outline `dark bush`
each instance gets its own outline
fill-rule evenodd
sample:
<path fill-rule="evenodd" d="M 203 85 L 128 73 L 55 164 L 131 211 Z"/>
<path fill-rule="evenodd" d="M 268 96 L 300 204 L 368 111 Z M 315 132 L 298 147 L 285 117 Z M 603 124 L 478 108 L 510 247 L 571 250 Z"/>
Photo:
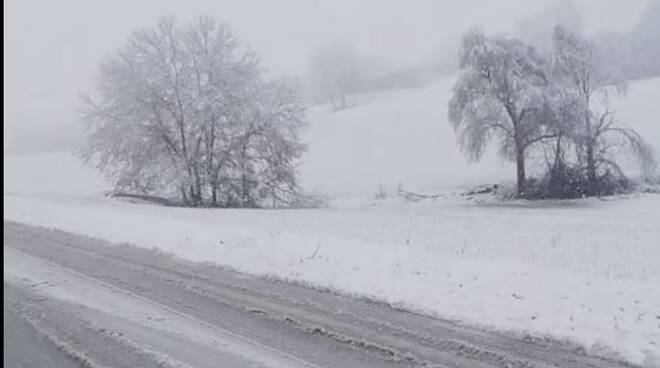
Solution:
<path fill-rule="evenodd" d="M 585 170 L 579 167 L 567 166 L 561 166 L 548 171 L 541 179 L 531 179 L 527 181 L 526 186 L 527 190 L 523 197 L 529 199 L 572 199 L 593 196 L 606 196 L 624 193 L 628 191 L 632 188 L 632 183 L 624 176 L 613 173 L 609 170 L 598 176 L 595 183 L 590 182 Z"/>

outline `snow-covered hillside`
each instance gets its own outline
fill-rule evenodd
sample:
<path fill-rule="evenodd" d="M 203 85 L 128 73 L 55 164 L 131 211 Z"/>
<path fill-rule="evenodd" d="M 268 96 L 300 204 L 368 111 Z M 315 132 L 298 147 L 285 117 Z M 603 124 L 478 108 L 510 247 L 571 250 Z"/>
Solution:
<path fill-rule="evenodd" d="M 172 208 L 124 202 L 103 197 L 100 193 L 108 187 L 95 172 L 81 167 L 70 154 L 57 153 L 5 156 L 4 219 L 57 228 L 139 246 L 159 248 L 189 260 L 214 262 L 257 274 L 265 274 L 366 295 L 458 320 L 525 333 L 569 338 L 585 345 L 590 352 L 605 354 L 616 352 L 636 363 L 660 364 L 660 246 L 660 195 L 640 194 L 617 198 L 551 202 L 502 202 L 468 200 L 454 187 L 512 179 L 514 169 L 501 163 L 491 151 L 480 164 L 468 164 L 460 153 L 446 115 L 446 104 L 454 79 L 444 79 L 422 89 L 391 91 L 361 97 L 358 106 L 335 113 L 318 106 L 310 112 L 311 125 L 307 133 L 309 148 L 300 169 L 306 189 L 322 194 L 358 197 L 351 205 L 307 210 L 237 210 Z M 660 130 L 658 126 L 660 79 L 634 82 L 627 97 L 616 104 L 619 119 L 638 129 L 660 152 Z M 393 195 L 380 201 L 373 198 L 381 183 L 391 193 L 401 183 L 406 189 L 443 193 L 444 197 L 412 203 Z"/>
<path fill-rule="evenodd" d="M 383 186 L 386 191 L 394 193 L 399 184 L 410 190 L 443 192 L 458 187 L 514 180 L 514 167 L 496 156 L 494 146 L 479 163 L 468 163 L 456 143 L 456 135 L 447 119 L 447 102 L 456 78 L 439 79 L 425 88 L 384 91 L 353 97 L 354 107 L 332 113 L 327 106 L 317 106 L 310 109 L 308 118 L 310 123 L 305 135 L 308 151 L 304 156 L 299 169 L 304 187 L 311 192 L 331 196 L 346 196 L 371 197 Z M 81 169 L 78 160 L 66 153 L 60 152 L 54 156 L 41 154 L 11 155 L 9 159 L 5 158 L 5 193 L 24 194 L 91 194 L 107 188 L 98 174 L 90 169 Z M 637 129 L 660 153 L 660 126 L 657 118 L 660 114 L 660 78 L 632 82 L 627 95 L 614 101 L 618 120 Z M 62 172 L 77 172 L 75 180 Z"/>
<path fill-rule="evenodd" d="M 305 186 L 312 191 L 333 195 L 374 194 L 380 185 L 391 191 L 400 184 L 411 189 L 424 191 L 451 186 L 506 181 L 511 175 L 511 169 L 502 164 L 493 154 L 487 155 L 481 163 L 469 164 L 460 152 L 454 132 L 447 119 L 447 103 L 455 78 L 446 78 L 420 89 L 385 91 L 377 95 L 353 97 L 357 105 L 349 109 L 332 112 L 325 106 L 318 106 L 310 111 L 311 126 L 308 133 L 309 151 L 302 164 L 301 171 Z"/>
<path fill-rule="evenodd" d="M 374 194 L 382 183 L 389 191 L 401 184 L 411 189 L 425 191 L 460 185 L 482 184 L 514 180 L 515 171 L 512 165 L 499 159 L 492 146 L 480 163 L 468 163 L 456 143 L 456 136 L 447 118 L 447 104 L 456 78 L 440 79 L 426 88 L 419 89 L 388 91 L 375 95 L 355 97 L 356 107 L 331 113 L 327 106 L 316 107 L 310 111 L 311 126 L 308 132 L 309 151 L 300 167 L 304 182 L 310 190 L 334 195 L 347 194 Z M 636 129 L 660 152 L 660 103 L 660 78 L 632 82 L 627 95 L 613 100 L 618 120 Z"/>

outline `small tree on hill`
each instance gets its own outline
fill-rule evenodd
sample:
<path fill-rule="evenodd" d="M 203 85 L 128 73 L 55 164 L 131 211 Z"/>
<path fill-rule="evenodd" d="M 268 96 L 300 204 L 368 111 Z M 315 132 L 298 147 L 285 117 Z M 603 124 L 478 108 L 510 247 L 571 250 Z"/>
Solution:
<path fill-rule="evenodd" d="M 333 43 L 320 48 L 312 55 L 309 65 L 309 79 L 311 90 L 313 97 L 323 100 L 330 100 L 334 110 L 347 108 L 347 95 L 356 92 L 361 80 L 361 73 L 358 58 L 353 48 L 346 44 L 342 43 Z"/>

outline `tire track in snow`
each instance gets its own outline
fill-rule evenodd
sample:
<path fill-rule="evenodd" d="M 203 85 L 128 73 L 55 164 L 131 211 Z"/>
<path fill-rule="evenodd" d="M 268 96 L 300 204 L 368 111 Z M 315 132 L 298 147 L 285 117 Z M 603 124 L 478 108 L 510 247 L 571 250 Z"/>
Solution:
<path fill-rule="evenodd" d="M 217 268 L 197 265 L 172 259 L 155 252 L 127 247 L 104 247 L 107 243 L 59 232 L 47 231 L 11 224 L 11 232 L 5 231 L 6 243 L 38 256 L 49 258 L 58 264 L 78 269 L 83 276 L 115 285 L 124 290 L 131 288 L 133 295 L 142 296 L 149 301 L 159 300 L 161 304 L 175 311 L 186 310 L 187 315 L 195 314 L 200 321 L 216 326 L 223 324 L 241 337 L 252 328 L 261 332 L 271 327 L 278 331 L 296 329 L 303 332 L 288 337 L 315 336 L 379 357 L 384 361 L 403 366 L 431 366 L 435 365 L 462 367 L 627 367 L 627 364 L 591 357 L 571 350 L 561 344 L 548 341 L 543 344 L 518 340 L 502 335 L 400 311 L 374 304 L 286 284 L 240 275 Z M 110 275 L 87 265 L 107 261 L 123 271 L 121 277 Z M 212 315 L 209 305 L 240 318 L 248 328 L 222 320 L 222 316 Z M 150 290 L 151 286 L 163 287 L 173 295 L 160 296 Z M 289 346 L 290 354 L 306 354 Z M 187 303 L 180 303 L 177 299 L 188 299 Z M 271 320 L 269 324 L 258 320 Z M 274 343 L 266 338 L 265 343 Z"/>

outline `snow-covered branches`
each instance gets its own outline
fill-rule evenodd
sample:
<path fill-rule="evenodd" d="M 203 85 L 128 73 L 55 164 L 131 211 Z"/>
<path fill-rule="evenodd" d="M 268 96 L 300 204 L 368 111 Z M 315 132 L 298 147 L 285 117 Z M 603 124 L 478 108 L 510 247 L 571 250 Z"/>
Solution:
<path fill-rule="evenodd" d="M 633 130 L 622 125 L 615 120 L 614 113 L 608 106 L 608 96 L 612 90 L 622 95 L 627 89 L 627 83 L 603 68 L 597 58 L 597 49 L 593 43 L 574 33 L 569 32 L 561 27 L 556 27 L 553 34 L 553 50 L 552 55 L 554 75 L 558 87 L 574 95 L 578 101 L 570 136 L 575 144 L 578 164 L 585 172 L 588 183 L 585 195 L 598 195 L 608 191 L 606 181 L 612 170 L 619 179 L 625 179 L 623 172 L 617 163 L 616 156 L 622 153 L 621 148 L 628 147 L 627 152 L 631 152 L 642 161 L 642 167 L 652 166 L 653 154 L 640 135 Z"/>
<path fill-rule="evenodd" d="M 532 144 L 546 137 L 543 126 L 537 117 L 544 103 L 544 90 L 548 83 L 544 68 L 544 60 L 531 48 L 519 41 L 502 37 L 487 37 L 481 31 L 473 29 L 464 36 L 459 56 L 463 72 L 454 88 L 453 95 L 449 103 L 449 118 L 459 135 L 459 142 L 463 151 L 470 159 L 479 160 L 491 138 L 497 138 L 500 145 L 500 155 L 516 161 L 518 177 L 518 193 L 524 193 L 525 173 L 525 151 Z"/>
<path fill-rule="evenodd" d="M 613 111 L 608 108 L 608 95 L 613 90 L 618 93 L 626 93 L 626 83 L 600 68 L 594 44 L 560 27 L 556 27 L 553 34 L 551 52 L 547 55 L 539 55 L 534 49 L 518 40 L 499 36 L 489 37 L 474 28 L 464 36 L 459 58 L 462 70 L 449 103 L 449 119 L 457 133 L 461 149 L 470 160 L 479 160 L 492 139 L 498 141 L 500 156 L 516 161 L 518 194 L 526 194 L 525 164 L 530 149 L 538 144 L 546 151 L 550 151 L 548 176 L 553 180 L 570 172 L 572 182 L 581 187 L 571 192 L 583 195 L 599 195 L 610 191 L 612 182 L 624 181 L 625 177 L 615 158 L 623 152 L 631 152 L 642 161 L 642 169 L 647 171 L 654 167 L 653 153 L 636 132 L 616 122 Z M 570 167 L 568 160 L 572 158 L 576 163 Z"/>
<path fill-rule="evenodd" d="M 287 197 L 276 192 L 286 189 L 290 196 L 297 194 L 295 163 L 304 148 L 299 141 L 299 131 L 304 125 L 304 112 L 294 85 L 285 81 L 269 81 L 263 77 L 258 58 L 232 35 L 227 25 L 218 23 L 209 17 L 201 17 L 184 27 L 178 27 L 173 18 L 162 18 L 156 28 L 135 31 L 127 45 L 102 64 L 95 96 L 85 99 L 85 117 L 89 124 L 89 139 L 83 155 L 105 173 L 119 189 L 171 197 L 176 195 L 182 203 L 190 205 L 237 206 L 258 206 L 274 203 L 280 205 Z"/>

